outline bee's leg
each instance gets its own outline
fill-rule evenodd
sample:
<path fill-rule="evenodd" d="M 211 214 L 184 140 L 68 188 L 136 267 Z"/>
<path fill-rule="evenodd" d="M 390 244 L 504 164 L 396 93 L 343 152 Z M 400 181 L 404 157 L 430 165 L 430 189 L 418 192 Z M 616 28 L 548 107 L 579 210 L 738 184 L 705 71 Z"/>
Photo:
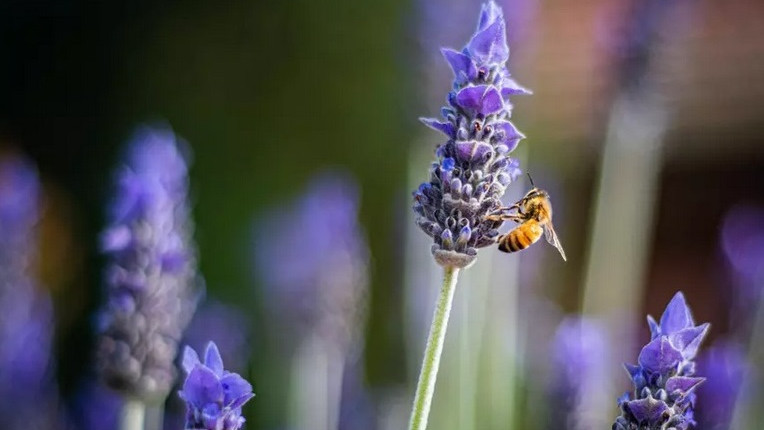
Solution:
<path fill-rule="evenodd" d="M 495 214 L 490 214 L 485 217 L 486 220 L 495 221 L 513 221 L 519 224 L 523 219 L 523 217 L 517 214 L 509 214 L 493 213 Z"/>

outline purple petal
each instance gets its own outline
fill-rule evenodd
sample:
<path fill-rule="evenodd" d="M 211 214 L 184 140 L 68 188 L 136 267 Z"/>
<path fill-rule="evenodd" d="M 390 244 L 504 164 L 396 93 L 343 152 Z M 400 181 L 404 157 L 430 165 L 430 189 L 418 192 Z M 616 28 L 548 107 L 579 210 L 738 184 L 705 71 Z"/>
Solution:
<path fill-rule="evenodd" d="M 206 367 L 198 364 L 189 374 L 184 383 L 181 396 L 185 401 L 199 409 L 210 403 L 219 403 L 223 401 L 224 397 L 223 389 L 217 377 L 211 370 Z"/>
<path fill-rule="evenodd" d="M 214 342 L 210 341 L 206 349 L 204 365 L 211 369 L 218 377 L 222 377 L 224 370 L 222 359 L 218 349 Z"/>
<path fill-rule="evenodd" d="M 519 141 L 525 138 L 525 135 L 520 132 L 511 122 L 500 122 L 495 126 L 498 133 L 500 139 L 500 143 L 505 145 L 507 148 L 507 152 L 511 152 L 516 148 L 519 143 Z"/>
<path fill-rule="evenodd" d="M 647 315 L 647 319 L 651 334 L 651 340 L 653 340 L 657 338 L 661 333 L 660 326 L 651 315 Z"/>
<path fill-rule="evenodd" d="M 471 39 L 466 48 L 469 54 L 475 59 L 477 64 L 502 63 L 506 62 L 509 56 L 509 48 L 506 41 L 505 25 L 503 19 L 497 19 L 486 28 L 477 32 Z"/>
<path fill-rule="evenodd" d="M 241 396 L 228 405 L 229 408 L 234 410 L 241 407 L 247 402 L 251 399 L 255 397 L 255 394 L 254 394 L 250 392 Z"/>
<path fill-rule="evenodd" d="M 667 412 L 669 408 L 663 401 L 657 400 L 650 397 L 643 399 L 630 401 L 626 404 L 628 409 L 640 423 L 654 424 L 662 420 L 663 414 Z"/>
<path fill-rule="evenodd" d="M 448 62 L 454 73 L 455 77 L 458 82 L 463 82 L 466 80 L 471 80 L 477 78 L 477 69 L 472 59 L 468 55 L 448 48 L 442 48 L 441 52 Z"/>
<path fill-rule="evenodd" d="M 105 231 L 101 238 L 101 250 L 107 252 L 119 251 L 123 250 L 131 243 L 132 237 L 130 230 L 126 225 L 121 225 Z"/>
<path fill-rule="evenodd" d="M 650 372 L 657 372 L 663 374 L 667 373 L 674 369 L 682 359 L 682 354 L 672 346 L 667 337 L 663 336 L 652 341 L 645 346 L 640 353 L 638 360 L 641 366 Z"/>
<path fill-rule="evenodd" d="M 491 154 L 492 146 L 484 142 L 470 141 L 468 142 L 459 142 L 455 143 L 457 157 L 464 161 L 468 161 L 485 160 L 487 154 Z"/>
<path fill-rule="evenodd" d="M 700 345 L 707 333 L 710 325 L 707 322 L 699 326 L 687 328 L 671 334 L 669 337 L 671 344 L 680 351 L 685 359 L 689 360 L 695 357 Z"/>
<path fill-rule="evenodd" d="M 695 388 L 700 384 L 705 381 L 706 378 L 698 377 L 692 377 L 677 376 L 667 379 L 665 387 L 667 392 L 672 393 L 678 390 L 679 391 L 686 395 L 688 393 Z"/>
<path fill-rule="evenodd" d="M 186 345 L 183 352 L 182 366 L 186 374 L 190 374 L 194 367 L 201 364 L 197 353 L 193 349 Z"/>
<path fill-rule="evenodd" d="M 528 95 L 533 94 L 533 92 L 517 83 L 514 79 L 507 77 L 503 79 L 501 93 L 503 97 L 507 97 L 513 95 Z"/>
<path fill-rule="evenodd" d="M 453 125 L 449 122 L 441 122 L 435 119 L 431 118 L 420 118 L 420 121 L 425 125 L 437 131 L 439 131 L 445 134 L 449 137 L 453 138 L 455 130 Z"/>
<path fill-rule="evenodd" d="M 667 335 L 695 325 L 689 308 L 686 303 L 685 297 L 681 292 L 677 292 L 667 306 L 660 320 L 661 333 Z"/>
<path fill-rule="evenodd" d="M 234 373 L 229 373 L 221 378 L 220 382 L 223 388 L 224 394 L 224 404 L 229 405 L 235 400 L 241 397 L 252 393 L 252 386 L 238 374 Z"/>
<path fill-rule="evenodd" d="M 456 96 L 456 103 L 463 108 L 473 110 L 480 114 L 487 115 L 497 112 L 503 108 L 503 100 L 498 90 L 494 86 L 481 85 L 462 88 Z"/>
<path fill-rule="evenodd" d="M 493 1 L 485 3 L 482 6 L 477 29 L 479 31 L 484 29 L 492 23 L 499 19 L 503 19 L 503 14 L 502 9 Z"/>
<path fill-rule="evenodd" d="M 206 405 L 202 408 L 202 419 L 206 428 L 209 429 L 217 429 L 221 427 L 219 424 L 221 420 L 221 409 L 219 405 L 215 403 L 211 403 Z"/>

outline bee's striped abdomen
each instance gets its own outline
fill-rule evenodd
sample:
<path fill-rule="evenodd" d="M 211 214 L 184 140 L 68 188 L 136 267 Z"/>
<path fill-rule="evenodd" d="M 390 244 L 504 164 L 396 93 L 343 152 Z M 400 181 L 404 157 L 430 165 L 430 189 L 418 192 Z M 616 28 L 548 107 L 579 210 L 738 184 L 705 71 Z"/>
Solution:
<path fill-rule="evenodd" d="M 539 226 L 537 222 L 525 222 L 508 233 L 498 238 L 499 250 L 508 253 L 516 252 L 527 248 L 539 239 L 543 233 L 543 229 Z"/>

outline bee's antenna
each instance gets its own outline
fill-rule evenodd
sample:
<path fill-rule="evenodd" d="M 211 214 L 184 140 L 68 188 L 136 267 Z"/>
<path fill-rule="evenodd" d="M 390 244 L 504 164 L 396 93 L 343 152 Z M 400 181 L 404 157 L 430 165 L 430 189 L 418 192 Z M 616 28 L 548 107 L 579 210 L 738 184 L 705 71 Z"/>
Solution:
<path fill-rule="evenodd" d="M 533 187 L 535 188 L 535 185 L 529 172 L 526 172 L 530 182 Z"/>

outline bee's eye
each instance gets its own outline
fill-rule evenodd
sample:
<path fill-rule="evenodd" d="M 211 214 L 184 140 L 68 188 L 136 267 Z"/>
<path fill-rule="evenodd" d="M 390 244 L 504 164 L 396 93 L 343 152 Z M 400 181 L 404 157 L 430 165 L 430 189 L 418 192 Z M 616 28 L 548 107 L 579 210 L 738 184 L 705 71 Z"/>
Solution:
<path fill-rule="evenodd" d="M 476 121 L 473 124 L 473 128 L 475 132 L 479 132 L 481 130 L 481 126 L 480 122 Z"/>

